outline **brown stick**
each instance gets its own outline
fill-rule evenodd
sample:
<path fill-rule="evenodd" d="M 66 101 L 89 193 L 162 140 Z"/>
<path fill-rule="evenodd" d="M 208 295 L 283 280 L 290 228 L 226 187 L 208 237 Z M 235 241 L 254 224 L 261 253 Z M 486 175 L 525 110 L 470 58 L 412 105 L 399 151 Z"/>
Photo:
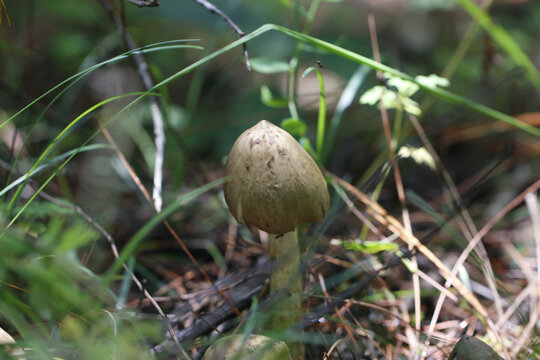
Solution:
<path fill-rule="evenodd" d="M 211 13 L 216 14 L 222 18 L 236 33 L 239 37 L 243 37 L 245 34 L 227 15 L 213 4 L 206 0 L 193 0 L 197 3 L 202 6 L 206 9 Z M 246 43 L 243 43 L 243 50 L 246 67 L 249 72 L 251 70 L 251 66 L 249 60 Z"/>

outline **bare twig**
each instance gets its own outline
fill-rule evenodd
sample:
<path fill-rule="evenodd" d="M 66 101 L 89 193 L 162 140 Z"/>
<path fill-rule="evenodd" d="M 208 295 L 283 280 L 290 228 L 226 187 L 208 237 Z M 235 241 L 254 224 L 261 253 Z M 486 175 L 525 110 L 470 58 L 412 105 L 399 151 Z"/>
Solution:
<path fill-rule="evenodd" d="M 526 189 L 509 203 L 502 209 L 491 219 L 490 219 L 474 237 L 469 243 L 466 249 L 462 253 L 456 262 L 452 271 L 453 274 L 457 274 L 458 269 L 457 268 L 462 265 L 470 253 L 487 233 L 507 214 L 518 205 L 523 202 L 527 195 L 536 192 L 540 187 L 540 179 Z M 451 281 L 450 279 L 447 281 Z"/>
<path fill-rule="evenodd" d="M 452 280 L 452 285 L 467 301 L 479 314 L 478 316 L 484 317 L 487 321 L 491 321 L 488 313 L 484 307 L 479 301 L 465 286 L 435 254 L 428 248 L 415 236 L 411 233 L 395 218 L 386 212 L 386 210 L 355 187 L 340 178 L 325 170 L 325 174 L 330 176 L 347 191 L 354 195 L 359 201 L 363 203 L 374 218 L 376 220 L 390 231 L 396 234 L 409 245 L 411 245 L 420 252 L 437 267 L 443 278 Z"/>
<path fill-rule="evenodd" d="M 156 96 L 148 96 L 152 117 L 154 130 L 156 154 L 155 154 L 152 203 L 156 211 L 160 212 L 163 204 L 162 197 L 163 166 L 164 160 L 165 132 L 164 134 L 163 116 Z M 122 36 L 126 48 L 130 51 L 134 50 L 138 47 L 127 30 L 122 19 L 114 10 L 107 0 L 101 0 L 101 4 L 109 14 Z M 148 69 L 148 65 L 140 53 L 134 52 L 132 57 L 137 71 L 146 91 L 150 91 L 154 85 L 153 81 Z M 158 6 L 158 0 L 128 0 L 139 6 Z"/>
<path fill-rule="evenodd" d="M 502 305 L 495 281 L 493 270 L 490 263 L 487 252 L 482 242 L 479 242 L 478 231 L 470 215 L 464 205 L 458 190 L 455 185 L 452 179 L 425 133 L 417 118 L 411 114 L 407 114 L 410 121 L 423 144 L 430 154 L 445 183 L 449 193 L 451 200 L 459 211 L 460 217 L 458 217 L 463 233 L 469 243 L 468 247 L 469 249 L 474 242 L 474 246 L 467 252 L 467 256 L 473 248 L 482 260 L 481 267 L 493 296 L 495 307 L 499 316 L 502 317 L 503 313 Z M 429 344 L 432 335 L 441 310 L 446 297 L 446 293 L 441 293 L 437 301 L 428 329 L 425 344 Z M 453 272 L 455 275 L 457 267 L 455 266 Z M 446 288 L 450 285 L 447 281 Z"/>
<path fill-rule="evenodd" d="M 257 297 L 264 292 L 266 282 L 269 277 L 270 263 L 264 263 L 248 270 L 236 273 L 216 282 L 217 288 L 227 292 L 231 300 L 237 307 L 241 308 L 248 307 L 252 302 L 253 297 Z M 235 313 L 228 304 L 222 302 L 217 308 L 194 321 L 190 326 L 176 332 L 176 338 L 182 342 L 195 339 L 214 330 L 225 321 L 234 317 Z M 160 359 L 174 351 L 172 339 L 166 339 L 151 350 L 153 354 Z M 188 304 L 175 308 L 175 314 L 182 315 L 189 311 Z M 195 296 L 193 300 L 207 298 L 209 289 L 201 294 Z M 220 331 L 226 331 L 231 324 L 219 326 Z M 235 325 L 237 328 L 242 326 Z"/>
<path fill-rule="evenodd" d="M 538 201 L 537 190 L 528 194 L 527 194 L 525 198 L 527 206 L 529 210 L 532 222 L 534 234 L 536 253 L 537 268 L 536 285 L 540 287 L 540 212 L 538 208 Z M 536 296 L 540 298 L 538 294 Z"/>
<path fill-rule="evenodd" d="M 11 21 L 4 2 L 2 1 L 4 0 L 0 0 L 0 27 L 2 24 L 2 20 L 3 14 L 4 12 L 8 23 L 8 26 L 11 26 Z"/>
<path fill-rule="evenodd" d="M 245 34 L 226 14 L 209 1 L 205 0 L 193 0 L 197 3 L 202 6 L 206 9 L 211 13 L 216 14 L 224 20 L 236 33 L 239 37 L 243 37 Z M 251 69 L 246 43 L 243 43 L 243 50 L 246 67 L 249 72 Z"/>
<path fill-rule="evenodd" d="M 469 246 L 477 236 L 478 231 L 470 215 L 464 205 L 460 195 L 451 177 L 428 138 L 418 120 L 414 115 L 407 114 L 410 122 L 434 161 L 445 183 L 453 203 L 459 211 L 461 227 L 464 235 L 469 242 Z M 475 241 L 474 248 L 476 252 L 483 261 L 482 269 L 489 287 L 493 295 L 495 305 L 500 318 L 503 312 L 499 294 L 495 283 L 493 271 L 490 264 L 486 250 L 481 242 Z M 446 297 L 446 293 L 441 293 L 437 301 L 428 329 L 425 344 L 429 344 L 432 335 L 444 302 Z M 454 275 L 458 267 L 454 267 Z M 446 288 L 450 285 L 447 281 Z"/>

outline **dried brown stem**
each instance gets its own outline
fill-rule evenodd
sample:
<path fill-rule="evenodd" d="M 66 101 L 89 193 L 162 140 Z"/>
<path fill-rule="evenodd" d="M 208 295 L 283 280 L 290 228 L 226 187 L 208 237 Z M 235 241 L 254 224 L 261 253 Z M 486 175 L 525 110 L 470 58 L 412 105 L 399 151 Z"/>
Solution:
<path fill-rule="evenodd" d="M 408 209 L 406 205 L 406 201 L 403 183 L 394 148 L 398 145 L 393 141 L 387 112 L 382 101 L 379 102 L 380 108 L 381 118 L 390 158 L 392 164 L 394 177 L 398 196 L 402 211 L 402 218 L 406 231 L 412 234 L 412 228 Z M 420 284 L 418 273 L 413 273 L 412 275 L 414 294 L 415 324 L 416 330 L 420 330 L 421 318 Z M 368 21 L 373 52 L 375 60 L 380 63 L 381 61 L 376 32 L 375 18 L 371 13 L 368 17 Z M 418 346 L 418 340 L 417 336 L 412 344 L 414 353 L 418 353 L 414 348 Z M 412 265 L 416 268 L 417 264 L 416 258 L 413 254 L 411 258 Z M 377 69 L 377 77 L 382 78 L 382 72 Z M 412 249 L 412 245 L 409 244 L 409 249 Z M 398 137 L 399 133 L 394 135 Z M 412 337 L 412 332 L 409 336 Z"/>
<path fill-rule="evenodd" d="M 375 220 L 392 232 L 398 234 L 401 239 L 410 246 L 414 247 L 436 266 L 443 278 L 451 280 L 454 287 L 478 313 L 478 316 L 483 318 L 491 323 L 487 310 L 484 307 L 479 301 L 465 286 L 435 254 L 429 249 L 415 236 L 410 232 L 394 217 L 388 214 L 386 210 L 355 187 L 331 173 L 327 171 L 325 173 L 330 176 L 341 186 L 347 191 L 355 196 L 358 200 L 364 204 Z"/>
<path fill-rule="evenodd" d="M 162 205 L 162 192 L 163 172 L 164 156 L 165 136 L 163 115 L 158 101 L 155 96 L 148 96 L 154 129 L 154 139 L 156 152 L 155 156 L 152 203 L 157 211 L 161 211 Z M 121 35 L 126 48 L 133 52 L 132 57 L 136 70 L 141 80 L 146 91 L 150 91 L 154 87 L 154 83 L 149 71 L 149 68 L 142 54 L 133 51 L 138 47 L 126 28 L 122 17 L 114 10 L 109 2 L 105 0 L 101 0 L 101 4 L 108 13 Z M 143 1 L 147 3 L 154 2 L 158 5 L 157 1 Z M 147 6 L 158 6 L 156 5 L 144 5 Z"/>
<path fill-rule="evenodd" d="M 197 3 L 202 6 L 206 9 L 211 13 L 215 14 L 222 18 L 236 33 L 239 37 L 243 37 L 245 34 L 225 13 L 209 1 L 205 0 L 193 0 Z M 251 66 L 249 61 L 249 57 L 246 43 L 243 43 L 243 50 L 246 67 L 249 72 L 251 70 Z"/>

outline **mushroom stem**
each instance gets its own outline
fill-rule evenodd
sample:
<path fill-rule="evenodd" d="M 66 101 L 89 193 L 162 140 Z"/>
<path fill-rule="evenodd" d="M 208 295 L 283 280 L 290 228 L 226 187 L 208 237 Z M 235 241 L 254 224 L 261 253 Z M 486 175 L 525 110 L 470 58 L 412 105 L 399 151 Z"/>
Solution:
<path fill-rule="evenodd" d="M 282 294 L 282 297 L 275 304 L 270 322 L 270 328 L 274 331 L 286 330 L 294 325 L 301 318 L 302 288 L 302 281 L 300 273 L 300 252 L 297 231 L 295 230 L 281 235 L 277 235 L 269 234 L 270 257 L 272 262 L 272 269 L 270 277 L 270 288 L 271 294 Z M 301 343 L 296 343 L 288 341 L 292 354 L 295 359 L 303 355 L 303 347 Z"/>
<path fill-rule="evenodd" d="M 271 293 L 276 293 L 277 291 L 284 290 L 291 294 L 298 294 L 302 291 L 301 279 L 299 275 L 300 261 L 300 253 L 297 232 L 295 230 L 281 235 L 269 234 L 270 257 L 272 262 L 272 270 L 270 280 L 270 289 Z"/>

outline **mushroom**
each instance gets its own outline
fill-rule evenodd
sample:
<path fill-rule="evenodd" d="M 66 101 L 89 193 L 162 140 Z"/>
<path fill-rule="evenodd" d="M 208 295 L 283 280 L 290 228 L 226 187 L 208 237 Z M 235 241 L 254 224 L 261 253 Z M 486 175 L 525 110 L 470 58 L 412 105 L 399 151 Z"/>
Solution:
<path fill-rule="evenodd" d="M 448 360 L 503 360 L 491 347 L 484 342 L 474 337 L 468 335 L 464 335 L 458 342 L 455 346 L 450 355 Z"/>
<path fill-rule="evenodd" d="M 205 353 L 203 360 L 233 360 L 238 359 L 249 360 L 290 360 L 291 356 L 285 342 L 277 340 L 261 335 L 249 334 L 251 335 L 232 335 L 223 337 L 211 345 Z"/>
<path fill-rule="evenodd" d="M 240 223 L 252 225 L 269 234 L 270 257 L 273 262 L 270 280 L 270 292 L 274 293 L 279 290 L 284 290 L 291 294 L 290 304 L 280 308 L 296 315 L 290 316 L 276 316 L 272 318 L 273 329 L 285 329 L 295 323 L 300 313 L 302 283 L 299 272 L 300 256 L 296 226 L 301 223 L 318 221 L 324 217 L 329 205 L 329 195 L 326 182 L 318 166 L 306 151 L 289 133 L 265 120 L 263 120 L 241 134 L 234 144 L 227 159 L 225 173 L 231 179 L 224 184 L 225 199 L 234 218 Z"/>
<path fill-rule="evenodd" d="M 13 337 L 6 332 L 6 331 L 1 328 L 0 329 L 0 346 L 11 346 L 16 343 Z M 7 350 L 7 353 L 11 354 L 14 358 L 25 360 L 25 359 L 21 357 L 24 353 L 22 349 L 18 347 L 11 347 L 11 349 Z"/>
<path fill-rule="evenodd" d="M 12 344 L 16 342 L 15 341 L 11 335 L 10 335 L 5 331 L 1 328 L 0 329 L 0 345 L 8 344 Z"/>

